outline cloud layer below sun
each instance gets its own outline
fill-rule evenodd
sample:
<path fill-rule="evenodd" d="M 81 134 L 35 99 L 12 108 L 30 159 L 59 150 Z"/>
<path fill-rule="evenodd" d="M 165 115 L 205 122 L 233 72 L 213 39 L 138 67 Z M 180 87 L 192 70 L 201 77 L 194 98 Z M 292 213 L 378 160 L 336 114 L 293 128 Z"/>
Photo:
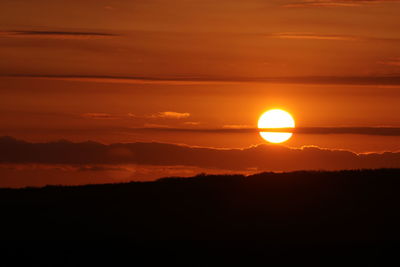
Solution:
<path fill-rule="evenodd" d="M 179 165 L 206 168 L 227 169 L 238 171 L 252 169 L 262 171 L 268 170 L 277 171 L 284 171 L 304 169 L 325 169 L 329 170 L 340 169 L 379 168 L 400 168 L 400 152 L 370 153 L 356 153 L 344 150 L 332 150 L 311 146 L 299 148 L 292 148 L 281 146 L 260 145 L 243 149 L 219 149 L 200 147 L 193 147 L 180 145 L 160 143 L 118 143 L 107 145 L 95 142 L 86 142 L 76 143 L 65 141 L 42 143 L 31 143 L 3 136 L 0 140 L 0 150 L 4 153 L 0 154 L 0 163 L 9 163 L 22 164 L 26 163 L 49 164 L 129 164 L 150 165 Z"/>
<path fill-rule="evenodd" d="M 400 152 L 370 153 L 356 153 L 344 150 L 324 149 L 314 146 L 309 146 L 295 149 L 283 146 L 260 145 L 241 149 L 220 149 L 201 147 L 194 147 L 162 143 L 116 143 L 108 145 L 95 142 L 87 142 L 75 143 L 64 140 L 55 142 L 39 143 L 31 143 L 8 137 L 0 137 L 0 174 L 2 178 L 0 182 L 0 187 L 17 187 L 55 185 L 59 184 L 70 185 L 154 180 L 165 176 L 192 176 L 202 172 L 217 174 L 225 174 L 234 173 L 251 174 L 264 171 L 324 170 L 375 168 L 400 168 Z"/>

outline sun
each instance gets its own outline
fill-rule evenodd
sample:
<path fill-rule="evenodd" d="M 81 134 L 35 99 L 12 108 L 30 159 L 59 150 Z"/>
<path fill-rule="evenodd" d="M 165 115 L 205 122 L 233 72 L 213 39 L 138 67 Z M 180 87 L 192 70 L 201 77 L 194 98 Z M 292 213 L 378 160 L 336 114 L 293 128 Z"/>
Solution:
<path fill-rule="evenodd" d="M 295 128 L 295 122 L 292 116 L 287 112 L 283 110 L 279 109 L 272 109 L 267 111 L 261 115 L 258 121 L 258 129 L 273 128 Z M 292 133 L 282 132 L 266 132 L 262 131 L 260 134 L 262 138 L 269 142 L 274 143 L 281 143 L 286 141 L 292 137 Z"/>

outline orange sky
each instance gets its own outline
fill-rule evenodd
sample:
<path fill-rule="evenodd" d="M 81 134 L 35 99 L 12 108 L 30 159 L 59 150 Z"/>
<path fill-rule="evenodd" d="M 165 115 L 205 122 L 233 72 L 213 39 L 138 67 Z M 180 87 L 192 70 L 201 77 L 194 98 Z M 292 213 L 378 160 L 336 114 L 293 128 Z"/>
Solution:
<path fill-rule="evenodd" d="M 256 134 L 180 132 L 136 132 L 132 128 L 148 127 L 199 128 L 216 129 L 238 127 L 255 127 L 260 114 L 269 108 L 281 108 L 291 112 L 299 127 L 400 127 L 400 19 L 400 1 L 364 0 L 247 0 L 169 0 L 114 0 L 53 1 L 2 0 L 0 6 L 0 136 L 7 135 L 34 142 L 45 142 L 62 139 L 77 141 L 93 140 L 108 144 L 120 142 L 160 142 L 222 148 L 244 148 L 265 142 Z M 296 148 L 311 145 L 332 149 L 343 149 L 359 152 L 400 151 L 399 136 L 333 135 L 296 134 L 284 145 Z"/>

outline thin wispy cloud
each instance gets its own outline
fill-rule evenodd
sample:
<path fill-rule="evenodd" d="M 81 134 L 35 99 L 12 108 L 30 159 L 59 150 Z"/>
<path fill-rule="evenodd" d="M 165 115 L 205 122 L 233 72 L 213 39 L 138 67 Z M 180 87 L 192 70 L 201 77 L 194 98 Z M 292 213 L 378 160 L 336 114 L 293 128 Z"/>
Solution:
<path fill-rule="evenodd" d="M 246 36 L 250 36 L 252 35 L 283 39 L 297 39 L 320 40 L 330 40 L 353 41 L 364 41 L 368 40 L 375 41 L 400 41 L 398 38 L 383 38 L 371 36 L 363 36 L 332 34 L 328 34 L 308 32 L 299 32 L 255 33 L 228 33 L 222 32 L 217 35 L 226 35 L 231 37 Z M 111 38 L 121 36 L 120 34 L 101 32 L 90 32 L 68 31 L 0 31 L 0 38 L 27 38 L 50 39 L 96 39 Z M 159 32 L 145 31 L 137 31 L 133 33 L 141 35 L 146 34 L 159 34 Z M 188 33 L 180 32 L 165 32 L 165 34 L 169 33 L 169 34 L 185 36 Z M 205 34 L 200 32 L 196 34 L 203 36 Z M 206 34 L 210 37 L 213 33 Z"/>
<path fill-rule="evenodd" d="M 145 127 L 141 129 L 165 129 L 172 128 L 168 125 L 162 124 L 149 123 L 145 123 L 144 126 Z"/>
<path fill-rule="evenodd" d="M 261 129 L 257 128 L 245 127 L 245 125 L 226 125 L 221 128 L 175 128 L 171 127 L 167 128 L 147 127 L 141 128 L 130 128 L 130 131 L 139 131 L 160 132 L 164 131 L 171 132 L 203 133 L 220 133 L 233 134 L 250 133 L 254 133 L 262 131 L 271 132 L 291 132 L 297 134 L 312 134 L 316 135 L 339 134 L 371 135 L 382 136 L 400 136 L 400 127 L 307 127 L 285 128 L 275 128 Z"/>
<path fill-rule="evenodd" d="M 170 111 L 163 111 L 165 112 L 161 112 L 154 114 L 153 114 L 149 117 L 154 118 L 159 118 L 176 119 L 181 119 L 190 117 L 190 113 L 183 112 L 185 113 Z"/>
<path fill-rule="evenodd" d="M 276 33 L 263 35 L 268 38 L 295 40 L 314 40 L 337 41 L 358 41 L 362 42 L 362 41 L 385 42 L 400 42 L 400 38 L 388 38 L 369 36 L 346 35 L 334 34 L 324 34 L 309 32 L 284 32 L 280 33 Z"/>
<path fill-rule="evenodd" d="M 235 124 L 226 124 L 228 125 L 223 125 L 223 128 L 226 129 L 251 129 L 251 126 L 247 125 Z"/>
<path fill-rule="evenodd" d="M 133 113 L 129 112 L 128 114 L 113 114 L 107 113 L 97 112 L 85 113 L 79 115 L 84 118 L 97 119 L 122 119 L 126 118 L 139 119 L 184 119 L 190 117 L 191 114 L 186 112 L 162 111 L 164 112 L 160 112 L 148 115 L 137 115 Z M 195 123 L 191 124 L 195 126 Z"/>
<path fill-rule="evenodd" d="M 111 114 L 107 113 L 83 113 L 85 114 L 81 114 L 81 117 L 85 118 L 96 119 L 116 119 L 117 117 Z"/>
<path fill-rule="evenodd" d="M 377 62 L 380 64 L 392 66 L 400 67 L 400 58 L 393 58 L 389 59 Z"/>
<path fill-rule="evenodd" d="M 63 31 L 0 31 L 0 38 L 29 38 L 52 39 L 97 39 L 110 38 L 120 36 L 116 34 L 97 32 L 85 32 Z"/>
<path fill-rule="evenodd" d="M 159 112 L 148 115 L 138 115 L 134 113 L 131 113 L 131 112 L 127 114 L 127 117 L 135 119 L 183 119 L 187 118 L 191 116 L 191 114 L 187 112 L 186 112 L 166 111 L 161 111 L 163 112 Z"/>
<path fill-rule="evenodd" d="M 200 122 L 192 121 L 188 121 L 183 123 L 186 125 L 195 126 L 202 124 Z"/>
<path fill-rule="evenodd" d="M 186 127 L 178 128 L 174 125 L 170 125 L 159 123 L 148 122 L 143 124 L 143 127 L 139 126 L 135 127 L 117 126 L 76 127 L 74 128 L 55 127 L 42 129 L 27 127 L 16 128 L 12 131 L 18 133 L 23 133 L 28 131 L 34 133 L 41 133 L 45 130 L 48 133 L 58 133 L 56 134 L 74 133 L 78 134 L 97 133 L 101 132 L 105 134 L 116 133 L 164 133 L 169 133 L 201 134 L 254 134 L 261 131 L 272 132 L 291 132 L 296 134 L 313 135 L 350 135 L 389 136 L 400 137 L 400 127 L 307 127 L 285 128 L 279 128 L 259 129 L 254 127 L 252 128 L 212 128 L 192 127 L 196 125 L 187 125 Z M 0 130 L 7 133 L 7 128 L 1 127 Z"/>
<path fill-rule="evenodd" d="M 283 7 L 291 8 L 312 7 L 356 7 L 365 5 L 378 4 L 386 3 L 391 2 L 399 2 L 399 0 L 310 0 L 308 1 L 298 1 L 283 5 Z"/>
<path fill-rule="evenodd" d="M 348 41 L 352 41 L 361 40 L 364 38 L 354 36 L 338 35 L 327 35 L 311 33 L 298 33 L 292 32 L 294 33 L 281 33 L 273 34 L 270 36 L 271 38 L 286 39 L 296 39 L 317 40 L 331 40 Z"/>
<path fill-rule="evenodd" d="M 57 80 L 75 82 L 107 83 L 134 84 L 154 84 L 177 85 L 210 84 L 225 84 L 248 83 L 271 83 L 294 84 L 314 84 L 353 85 L 400 85 L 400 75 L 376 76 L 309 76 L 287 77 L 224 77 L 198 76 L 174 78 L 158 77 L 139 77 L 131 76 L 127 77 L 123 76 L 97 76 L 65 75 L 0 75 L 0 78 L 38 79 L 49 80 Z"/>

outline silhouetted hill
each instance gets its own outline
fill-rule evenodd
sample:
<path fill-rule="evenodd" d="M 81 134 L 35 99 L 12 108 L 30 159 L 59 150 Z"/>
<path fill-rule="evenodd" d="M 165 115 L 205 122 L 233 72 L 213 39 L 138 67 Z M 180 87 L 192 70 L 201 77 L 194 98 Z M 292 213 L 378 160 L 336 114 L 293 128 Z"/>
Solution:
<path fill-rule="evenodd" d="M 0 202 L 2 214 L 1 238 L 69 239 L 121 237 L 131 239 L 152 239 L 245 240 L 264 240 L 268 242 L 317 242 L 322 241 L 331 242 L 347 240 L 400 240 L 398 207 L 400 203 L 400 169 L 382 169 L 377 170 L 322 172 L 263 173 L 246 177 L 239 175 L 201 175 L 191 178 L 166 178 L 153 182 L 137 182 L 122 184 L 93 185 L 72 187 L 50 186 L 42 188 L 8 189 L 0 189 Z"/>
<path fill-rule="evenodd" d="M 400 202 L 400 169 L 379 169 L 330 172 L 318 171 L 310 171 L 283 173 L 262 173 L 246 177 L 241 175 L 200 175 L 190 178 L 171 177 L 161 179 L 155 182 L 135 182 L 123 184 L 92 185 L 71 187 L 51 186 L 42 188 L 0 189 L 0 205 L 1 211 L 0 238 L 4 240 L 85 240 L 120 239 L 140 242 L 162 240 L 171 240 L 212 241 L 218 251 L 240 251 L 246 255 L 261 245 L 280 254 L 294 246 L 301 246 L 302 250 L 297 248 L 290 250 L 303 253 L 310 248 L 324 256 L 326 252 L 320 246 L 340 246 L 342 252 L 350 244 L 374 245 L 385 245 L 400 241 L 400 216 L 398 209 Z M 329 258 L 339 251 L 328 249 Z M 364 253 L 364 250 L 358 250 L 353 253 Z M 364 255 L 363 261 L 371 255 Z"/>

